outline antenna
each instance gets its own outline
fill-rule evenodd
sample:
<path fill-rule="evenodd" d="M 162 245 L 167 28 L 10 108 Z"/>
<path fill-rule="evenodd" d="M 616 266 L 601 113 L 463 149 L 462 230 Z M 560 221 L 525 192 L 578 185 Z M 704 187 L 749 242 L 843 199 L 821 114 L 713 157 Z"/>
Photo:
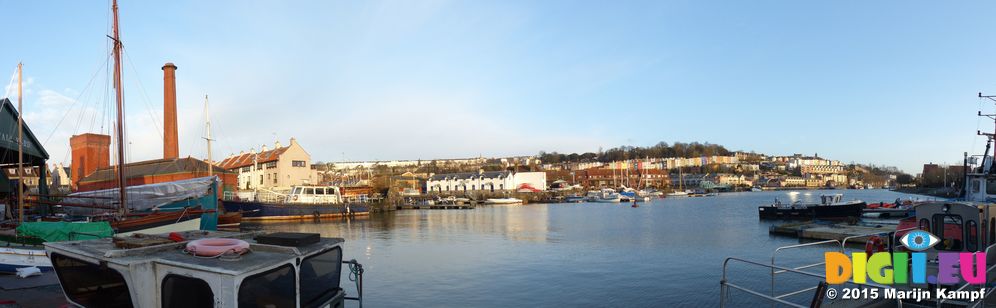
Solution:
<path fill-rule="evenodd" d="M 985 165 L 986 157 L 987 157 L 992 143 L 996 138 L 996 114 L 982 114 L 981 111 L 978 111 L 977 116 L 986 117 L 994 121 L 994 133 L 982 132 L 981 130 L 977 131 L 977 135 L 986 136 L 987 138 L 986 150 L 983 154 L 983 165 Z M 996 103 L 996 95 L 983 95 L 980 91 L 977 96 L 980 98 L 985 98 Z M 992 173 L 993 164 L 990 164 L 990 170 L 983 170 L 984 173 Z M 994 151 L 994 157 L 996 157 L 996 151 Z"/>

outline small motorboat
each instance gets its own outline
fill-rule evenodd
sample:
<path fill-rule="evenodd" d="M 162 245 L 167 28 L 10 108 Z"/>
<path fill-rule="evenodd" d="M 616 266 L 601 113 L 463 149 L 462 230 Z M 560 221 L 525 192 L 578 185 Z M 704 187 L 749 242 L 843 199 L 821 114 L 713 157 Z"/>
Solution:
<path fill-rule="evenodd" d="M 523 204 L 523 200 L 516 198 L 488 198 L 490 199 L 486 199 L 485 204 L 502 205 L 506 205 Z"/>

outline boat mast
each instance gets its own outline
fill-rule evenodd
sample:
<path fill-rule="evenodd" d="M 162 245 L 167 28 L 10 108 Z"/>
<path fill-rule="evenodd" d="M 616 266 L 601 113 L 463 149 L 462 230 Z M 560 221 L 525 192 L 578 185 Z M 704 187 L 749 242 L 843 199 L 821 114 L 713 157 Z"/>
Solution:
<path fill-rule="evenodd" d="M 124 126 L 123 107 L 121 83 L 121 43 L 119 33 L 118 10 L 117 0 L 113 0 L 112 4 L 113 18 L 113 35 L 112 39 L 114 44 L 113 51 L 115 61 L 114 74 L 114 83 L 116 99 L 117 115 L 117 134 L 118 170 L 118 184 L 119 188 L 120 210 L 122 214 L 128 214 L 128 209 L 126 203 L 126 188 L 127 184 L 125 179 L 126 159 L 124 155 Z"/>
<path fill-rule="evenodd" d="M 208 95 L 205 95 L 205 105 L 204 105 L 206 120 L 206 137 L 202 137 L 207 141 L 207 158 L 208 166 L 208 175 L 213 177 L 213 165 L 212 158 L 211 141 L 213 140 L 211 136 L 211 127 L 209 111 Z"/>
<path fill-rule="evenodd" d="M 983 156 L 982 162 L 982 166 L 985 166 L 985 159 L 988 155 L 990 143 L 996 140 L 996 131 L 995 129 L 993 133 L 976 132 L 979 135 L 983 135 L 988 137 L 987 146 Z M 990 162 L 990 166 L 988 170 L 982 170 L 982 174 L 990 174 L 993 168 L 993 163 L 996 163 L 996 148 L 994 148 L 994 152 L 993 159 L 995 160 Z M 996 126 L 996 114 L 982 114 L 980 110 L 977 116 L 983 117 L 987 117 L 994 120 L 994 126 Z M 977 94 L 979 98 L 985 98 L 990 100 L 996 102 L 996 95 L 983 95 L 981 92 Z"/>
<path fill-rule="evenodd" d="M 19 223 L 24 223 L 24 196 L 23 183 L 24 179 L 23 168 L 23 129 L 22 108 L 23 94 L 22 83 L 23 85 L 22 76 L 23 64 L 19 62 L 18 65 L 18 103 L 17 112 L 18 116 L 17 120 L 18 130 L 18 162 L 17 166 L 18 178 L 18 219 Z"/>

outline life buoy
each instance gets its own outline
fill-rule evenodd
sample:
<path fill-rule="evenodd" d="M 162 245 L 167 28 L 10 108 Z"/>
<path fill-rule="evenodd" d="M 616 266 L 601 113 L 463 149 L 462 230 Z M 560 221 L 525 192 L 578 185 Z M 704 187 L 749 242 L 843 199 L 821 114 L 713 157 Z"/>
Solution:
<path fill-rule="evenodd" d="M 872 236 L 867 240 L 865 247 L 865 252 L 869 258 L 873 253 L 873 248 L 877 252 L 882 252 L 886 251 L 884 243 L 882 239 L 878 236 Z"/>
<path fill-rule="evenodd" d="M 243 240 L 224 238 L 208 238 L 191 241 L 186 245 L 186 249 L 188 252 L 198 256 L 215 257 L 227 253 L 243 254 L 249 250 L 249 243 Z"/>

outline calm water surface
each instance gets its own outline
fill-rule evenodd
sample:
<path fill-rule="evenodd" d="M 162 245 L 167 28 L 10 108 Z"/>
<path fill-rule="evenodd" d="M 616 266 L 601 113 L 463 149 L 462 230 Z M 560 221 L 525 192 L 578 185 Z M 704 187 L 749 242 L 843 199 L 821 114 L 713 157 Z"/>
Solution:
<path fill-rule="evenodd" d="M 594 306 L 632 307 L 686 306 L 718 306 L 720 297 L 719 286 L 724 258 L 732 256 L 769 263 L 775 247 L 799 243 L 799 239 L 768 235 L 769 226 L 780 222 L 758 221 L 757 206 L 771 203 L 774 199 L 816 202 L 821 193 L 845 193 L 845 200 L 858 199 L 870 202 L 891 202 L 898 198 L 925 198 L 882 190 L 849 190 L 840 191 L 760 192 L 728 193 L 713 197 L 660 199 L 633 209 L 628 205 L 597 203 L 567 204 L 533 204 L 522 206 L 484 206 L 471 210 L 405 210 L 345 221 L 282 223 L 244 226 L 248 229 L 320 233 L 324 236 L 346 238 L 344 257 L 358 259 L 365 267 L 364 296 L 367 307 L 400 307 L 423 306 L 439 307 Z M 729 279 L 733 283 L 756 286 L 761 292 L 770 292 L 770 273 L 764 269 L 742 265 L 731 265 Z M 826 248 L 810 248 L 779 255 L 779 265 L 797 265 L 818 262 Z M 778 276 L 782 291 L 814 285 L 818 280 Z M 741 293 L 733 293 L 730 302 L 737 306 L 762 303 Z M 353 286 L 343 279 L 343 288 L 355 295 Z M 795 299 L 803 301 L 813 295 L 806 293 Z"/>

